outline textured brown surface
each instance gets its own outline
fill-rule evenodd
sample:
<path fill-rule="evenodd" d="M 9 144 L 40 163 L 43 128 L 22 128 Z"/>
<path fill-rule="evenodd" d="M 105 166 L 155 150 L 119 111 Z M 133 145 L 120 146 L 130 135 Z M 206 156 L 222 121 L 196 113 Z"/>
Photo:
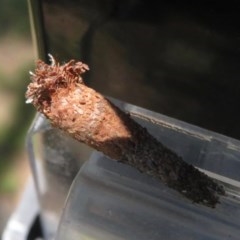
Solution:
<path fill-rule="evenodd" d="M 129 115 L 123 112 L 100 94 L 88 87 L 84 84 L 80 75 L 88 70 L 88 66 L 80 62 L 71 61 L 61 66 L 52 59 L 53 62 L 51 66 L 47 65 L 41 61 L 38 61 L 35 74 L 32 74 L 32 83 L 30 83 L 26 94 L 27 101 L 33 103 L 34 106 L 48 118 L 54 126 L 63 130 L 79 141 L 83 142 L 112 158 L 132 166 L 142 172 L 157 178 L 162 181 L 170 187 L 175 189 L 193 201 L 199 203 L 214 207 L 218 201 L 220 194 L 224 194 L 224 190 L 210 178 L 182 160 L 183 159 L 164 146 L 146 131 L 147 130 L 131 119 Z"/>

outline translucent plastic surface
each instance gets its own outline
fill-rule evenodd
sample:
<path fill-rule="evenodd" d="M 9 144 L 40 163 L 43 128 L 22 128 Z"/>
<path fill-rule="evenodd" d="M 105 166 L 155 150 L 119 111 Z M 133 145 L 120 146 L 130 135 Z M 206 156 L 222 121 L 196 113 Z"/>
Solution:
<path fill-rule="evenodd" d="M 239 239 L 240 233 L 240 203 L 239 199 L 240 189 L 240 160 L 239 141 L 234 140 L 206 130 L 130 105 L 120 104 L 125 110 L 129 111 L 134 118 L 143 125 L 154 135 L 170 148 L 174 150 L 188 162 L 198 167 L 224 185 L 228 194 L 220 199 L 221 203 L 217 205 L 215 209 L 192 203 L 177 192 L 165 186 L 160 182 L 140 173 L 135 169 L 109 159 L 98 153 L 93 154 L 90 160 L 85 163 L 76 177 L 71 189 L 58 230 L 57 240 L 66 240 L 89 239 L 104 240 L 109 239 L 113 240 L 124 239 L 134 240 L 185 239 L 235 239 Z"/>
<path fill-rule="evenodd" d="M 41 215 L 43 227 L 44 229 L 45 239 L 51 239 L 56 232 L 62 210 L 71 184 L 78 171 L 85 160 L 88 159 L 92 150 L 86 146 L 76 141 L 65 134 L 61 131 L 51 127 L 49 123 L 42 115 L 38 114 L 35 119 L 29 131 L 27 141 L 27 146 L 32 170 L 39 200 L 41 207 Z"/>

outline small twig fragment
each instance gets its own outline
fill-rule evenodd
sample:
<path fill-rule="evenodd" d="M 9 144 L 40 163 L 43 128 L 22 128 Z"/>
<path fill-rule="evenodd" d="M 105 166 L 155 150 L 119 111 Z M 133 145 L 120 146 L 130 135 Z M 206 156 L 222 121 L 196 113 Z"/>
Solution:
<path fill-rule="evenodd" d="M 155 138 L 149 134 L 147 130 L 134 121 L 129 115 L 119 109 L 103 96 L 99 93 L 85 85 L 81 77 L 82 74 L 89 69 L 86 64 L 72 60 L 65 64 L 61 65 L 50 56 L 52 65 L 47 65 L 39 59 L 35 72 L 30 74 L 32 82 L 29 85 L 26 94 L 27 102 L 32 104 L 51 121 L 52 125 L 63 130 L 79 141 L 84 143 L 102 152 L 111 158 L 132 166 L 143 172 L 160 180 L 170 187 L 178 191 L 194 202 L 214 207 L 219 200 L 219 195 L 224 195 L 224 189 L 216 183 L 209 177 L 192 166 L 188 164 L 174 152 L 167 148 Z"/>

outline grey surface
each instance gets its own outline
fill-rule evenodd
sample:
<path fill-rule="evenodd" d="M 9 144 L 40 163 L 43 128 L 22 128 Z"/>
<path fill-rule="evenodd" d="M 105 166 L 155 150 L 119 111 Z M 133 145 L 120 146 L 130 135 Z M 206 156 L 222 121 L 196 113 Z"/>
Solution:
<path fill-rule="evenodd" d="M 138 172 L 133 168 L 111 160 L 98 153 L 93 154 L 90 160 L 85 163 L 78 174 L 71 188 L 58 230 L 57 240 L 67 239 L 72 240 L 81 238 L 100 239 L 128 239 L 134 240 L 147 239 L 151 240 L 164 239 L 222 239 L 239 239 L 240 231 L 240 178 L 239 174 L 240 164 L 240 142 L 236 140 L 191 125 L 135 106 L 119 102 L 118 105 L 128 111 L 140 124 L 144 126 L 157 138 L 170 148 L 176 151 L 183 159 L 197 167 L 225 186 L 227 195 L 220 198 L 220 202 L 215 209 L 193 203 L 174 190 L 168 188 L 158 181 Z"/>
<path fill-rule="evenodd" d="M 196 204 L 194 204 L 184 198 L 178 193 L 170 189 L 158 182 L 140 173 L 134 169 L 120 164 L 108 159 L 101 155 L 95 154 L 84 166 L 76 178 L 72 187 L 62 218 L 57 237 L 58 240 L 96 239 L 99 240 L 109 239 L 114 240 L 124 239 L 135 240 L 157 240 L 162 239 L 171 240 L 175 239 L 220 240 L 233 239 L 238 240 L 240 232 L 240 224 L 239 220 L 240 214 L 239 194 L 237 199 L 230 195 L 221 198 L 221 203 L 214 209 Z"/>
<path fill-rule="evenodd" d="M 35 185 L 31 176 L 27 183 L 21 199 L 20 200 L 17 207 L 9 219 L 6 225 L 2 234 L 2 240 L 26 240 L 32 226 L 36 218 L 39 213 L 40 209 L 36 191 Z"/>
<path fill-rule="evenodd" d="M 52 239 L 56 231 L 62 210 L 72 182 L 84 161 L 88 159 L 91 151 L 92 150 L 71 138 L 59 130 L 52 128 L 49 123 L 43 115 L 37 114 L 28 133 L 27 140 L 27 147 L 32 171 L 41 208 L 40 209 L 44 235 L 47 240 Z"/>

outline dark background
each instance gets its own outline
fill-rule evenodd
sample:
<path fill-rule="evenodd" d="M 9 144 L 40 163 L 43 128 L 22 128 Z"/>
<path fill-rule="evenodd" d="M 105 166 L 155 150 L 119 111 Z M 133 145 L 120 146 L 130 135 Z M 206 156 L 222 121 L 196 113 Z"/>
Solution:
<path fill-rule="evenodd" d="M 43 3 L 43 20 L 46 44 L 46 52 L 50 52 L 61 61 L 66 61 L 72 58 L 80 59 L 89 64 L 91 71 L 84 77 L 88 84 L 103 93 L 161 113 L 235 138 L 240 139 L 240 129 L 238 125 L 240 118 L 239 110 L 240 90 L 239 74 L 240 58 L 240 28 L 239 5 L 237 1 L 220 2 L 216 1 L 150 1 L 142 0 L 120 1 L 111 0 L 67 1 L 45 1 Z"/>

